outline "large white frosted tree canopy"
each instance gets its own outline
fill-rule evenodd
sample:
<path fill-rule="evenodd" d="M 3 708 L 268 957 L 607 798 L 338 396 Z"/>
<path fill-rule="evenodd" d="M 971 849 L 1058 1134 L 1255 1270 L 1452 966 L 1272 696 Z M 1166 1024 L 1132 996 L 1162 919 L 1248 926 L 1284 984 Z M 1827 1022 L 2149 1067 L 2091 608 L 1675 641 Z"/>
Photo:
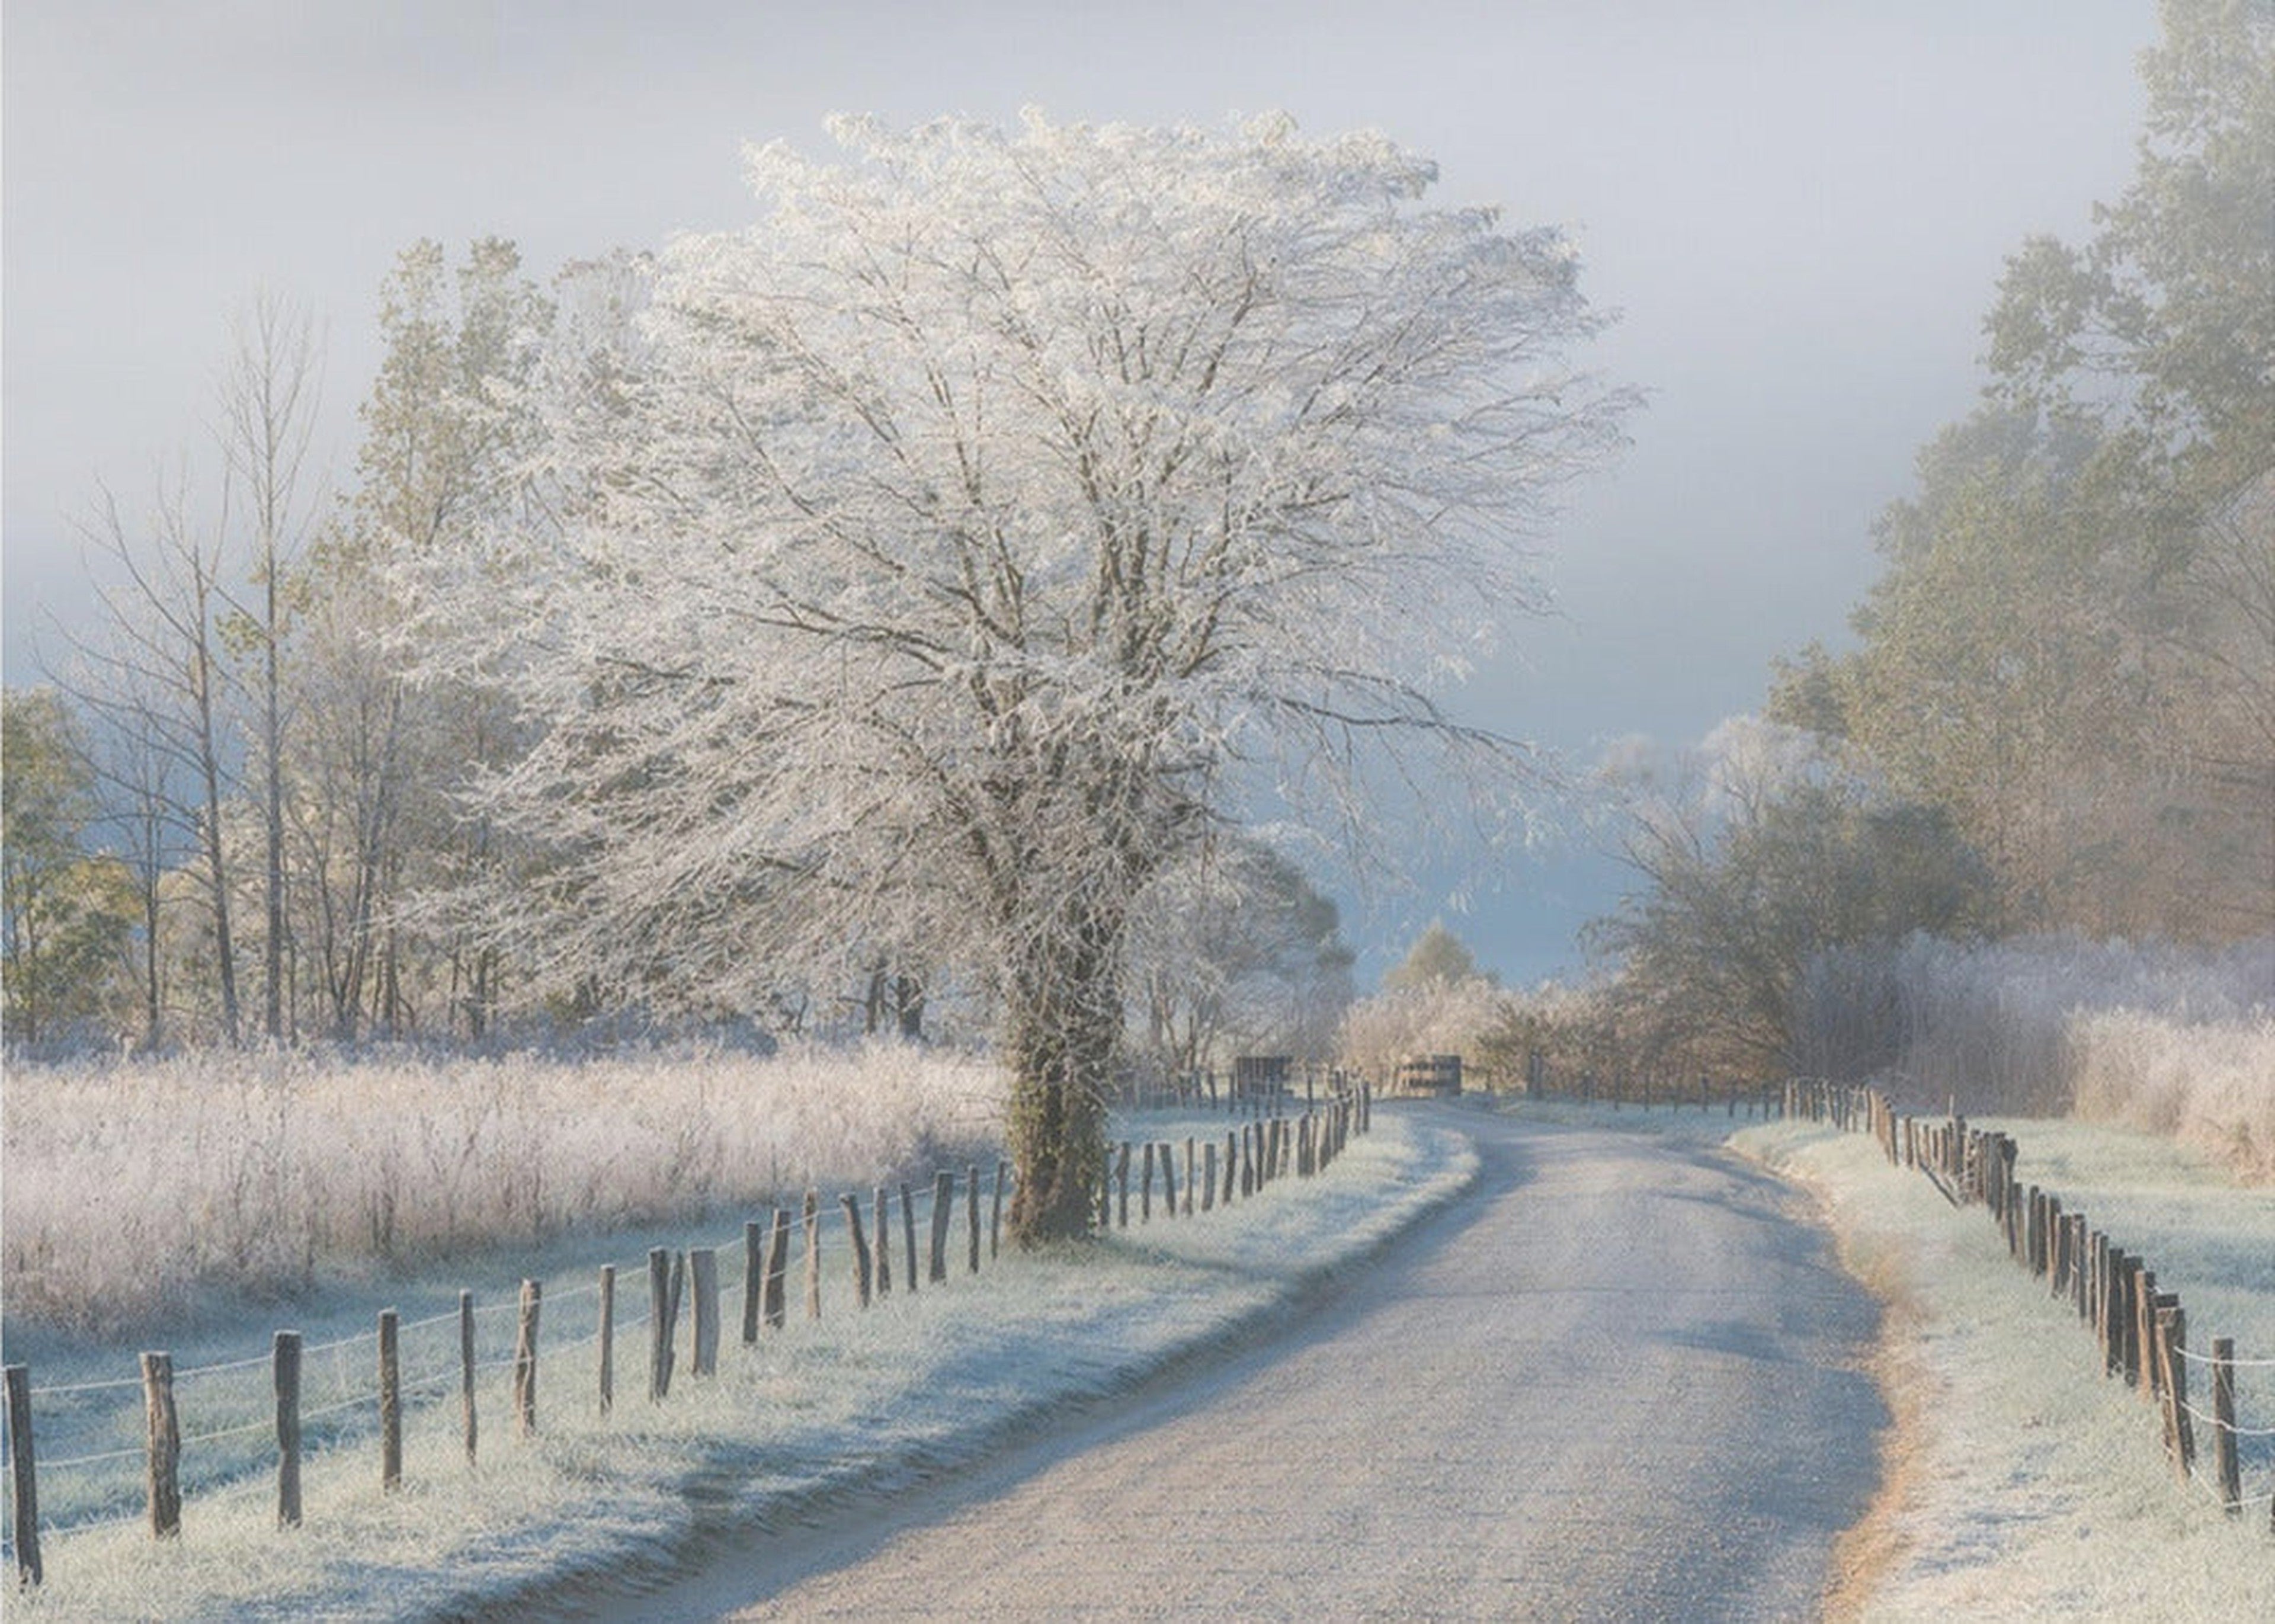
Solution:
<path fill-rule="evenodd" d="M 495 798 L 556 850 L 546 942 L 560 972 L 729 1003 L 819 958 L 951 963 L 1001 1001 L 1028 1235 L 1080 1227 L 1079 1167 L 1032 1156 L 1038 1132 L 1083 1155 L 1119 1016 L 1118 968 L 1126 925 L 1149 880 L 1204 841 L 1252 767 L 1332 795 L 1378 747 L 1446 746 L 1490 773 L 1494 742 L 1449 722 L 1431 693 L 1537 596 L 1525 564 L 1552 487 L 1609 451 L 1626 399 L 1572 369 L 1568 352 L 1596 329 L 1565 237 L 1425 201 L 1434 167 L 1375 134 L 1309 140 L 1279 117 L 1223 131 L 1056 125 L 1032 117 L 1016 132 L 953 120 L 899 134 L 863 120 L 834 125 L 843 160 L 817 163 L 778 145 L 750 155 L 760 215 L 745 230 L 680 237 L 649 265 L 637 313 L 576 323 L 540 389 L 556 525 L 498 536 L 466 601 L 495 639 L 483 653 L 547 731 Z"/>

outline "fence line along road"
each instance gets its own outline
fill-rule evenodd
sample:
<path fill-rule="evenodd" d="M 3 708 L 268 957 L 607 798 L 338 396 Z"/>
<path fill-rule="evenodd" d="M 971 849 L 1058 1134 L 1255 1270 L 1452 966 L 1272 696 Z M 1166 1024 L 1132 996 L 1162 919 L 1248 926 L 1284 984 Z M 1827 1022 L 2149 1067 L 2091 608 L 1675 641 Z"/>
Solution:
<path fill-rule="evenodd" d="M 380 1312 L 375 1333 L 308 1345 L 294 1331 L 277 1332 L 269 1354 L 177 1370 L 167 1352 L 144 1354 L 140 1376 L 37 1386 L 24 1363 L 5 1366 L 7 1554 L 23 1587 L 46 1582 L 40 1536 L 131 1517 L 121 1502 L 138 1497 L 155 1538 L 182 1538 L 184 1498 L 242 1492 L 273 1469 L 280 1531 L 303 1526 L 302 1465 L 310 1448 L 376 1433 L 382 1489 L 400 1488 L 405 1409 L 459 1399 L 466 1467 L 479 1459 L 479 1376 L 510 1373 L 514 1432 L 526 1438 L 540 1428 L 540 1326 L 560 1326 L 563 1308 L 593 1299 L 598 1321 L 586 1334 L 540 1345 L 548 1359 L 597 1344 L 593 1394 L 599 1416 L 611 1412 L 618 1338 L 647 1327 L 650 1401 L 666 1402 L 680 1358 L 678 1326 L 687 1318 L 686 1374 L 698 1380 L 715 1375 L 724 1300 L 740 1293 L 742 1343 L 787 1329 L 786 1288 L 792 1228 L 801 1233 L 806 1320 L 822 1317 L 825 1230 L 834 1227 L 844 1238 L 850 1292 L 857 1312 L 894 1291 L 892 1189 L 873 1186 L 874 1235 L 863 1229 L 858 1194 L 841 1195 L 842 1219 L 828 1226 L 819 1192 L 742 1226 L 740 1280 L 718 1266 L 733 1243 L 649 1252 L 647 1309 L 633 1318 L 616 1314 L 616 1278 L 639 1265 L 602 1265 L 593 1284 L 550 1292 L 525 1279 L 517 1297 L 480 1306 L 463 1290 L 457 1309 L 404 1323 L 392 1308 Z M 1153 1221 L 1158 1182 L 1163 1221 L 1228 1207 L 1283 1177 L 1318 1175 L 1371 1122 L 1372 1085 L 1337 1078 L 1298 1118 L 1261 1114 L 1262 1093 L 1228 1090 L 1215 1098 L 1241 1122 L 1223 1137 L 1142 1143 L 1138 1222 Z M 939 1170 L 929 1191 L 897 1185 L 904 1266 L 897 1283 L 909 1295 L 950 1281 L 949 1247 L 961 1205 L 964 1273 L 998 1258 L 1010 1168 L 999 1159 L 987 1179 L 979 1166 Z M 87 1489 L 61 1522 L 42 1518 L 42 1480 L 134 1461 L 144 1463 L 140 1490 L 121 1481 Z M 34 1423 L 53 1403 L 77 1436 L 140 1432 L 140 1440 L 41 1460 Z M 1121 1142 L 1097 1172 L 1099 1221 L 1129 1226 L 1132 1142 Z M 217 1394 L 211 1424 L 184 1427 L 183 1409 L 213 1378 L 268 1372 L 261 1387 Z M 408 1359 L 405 1338 L 448 1327 L 447 1348 L 435 1356 Z M 141 1394 L 140 1409 L 86 1414 L 89 1398 L 133 1390 Z M 918 1227 L 930 1235 L 928 1267 L 918 1273 Z"/>

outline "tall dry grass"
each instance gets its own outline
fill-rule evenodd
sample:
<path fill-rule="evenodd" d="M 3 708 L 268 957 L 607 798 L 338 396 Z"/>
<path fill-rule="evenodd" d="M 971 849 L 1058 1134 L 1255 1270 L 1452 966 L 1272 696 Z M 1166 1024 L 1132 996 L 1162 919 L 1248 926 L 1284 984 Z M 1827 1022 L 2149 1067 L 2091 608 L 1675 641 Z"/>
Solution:
<path fill-rule="evenodd" d="M 1880 1076 L 1913 1103 L 1938 1107 L 1951 1100 L 1970 1114 L 2063 1114 L 2162 1134 L 2213 1155 L 2249 1180 L 2275 1180 L 2275 938 L 2210 950 L 2050 937 L 1962 944 L 1917 936 L 1903 943 L 1829 953 L 1810 966 L 1797 999 L 1796 1026 L 1803 1054 L 1843 1058 L 1824 1069 Z"/>
<path fill-rule="evenodd" d="M 991 1143 L 1000 1121 L 1001 1085 L 992 1065 L 971 1057 L 896 1045 L 850 1052 L 796 1051 L 768 1058 L 700 1048 L 586 1061 L 205 1053 L 155 1062 L 11 1067 L 4 1084 L 4 1183 L 0 1183 L 0 1273 L 10 1317 L 82 1332 L 107 1332 L 186 1311 L 203 1292 L 280 1297 L 311 1286 L 324 1271 L 355 1265 L 422 1263 L 503 1243 L 686 1220 L 818 1185 L 849 1186 Z"/>

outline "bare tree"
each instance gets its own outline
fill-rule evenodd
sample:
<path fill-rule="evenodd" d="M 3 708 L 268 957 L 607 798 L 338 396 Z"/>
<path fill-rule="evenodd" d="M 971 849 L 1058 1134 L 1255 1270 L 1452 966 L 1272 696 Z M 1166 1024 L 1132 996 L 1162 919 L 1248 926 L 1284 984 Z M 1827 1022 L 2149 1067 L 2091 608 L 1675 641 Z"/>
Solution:
<path fill-rule="evenodd" d="M 273 296 L 262 294 L 233 325 L 233 347 L 219 391 L 218 432 L 230 480 L 242 494 L 250 524 L 253 597 L 239 616 L 253 653 L 264 858 L 263 1031 L 271 1040 L 285 1035 L 288 925 L 284 776 L 285 725 L 283 653 L 286 633 L 288 571 L 303 538 L 302 472 L 314 419 L 318 382 L 317 353 L 307 313 Z"/>
<path fill-rule="evenodd" d="M 167 797 L 170 820 L 190 832 L 210 924 L 218 1023 L 227 1042 L 240 1042 L 242 1028 L 232 916 L 233 873 L 224 838 L 224 812 L 238 782 L 230 757 L 229 671 L 222 636 L 230 536 L 226 504 L 210 517 L 194 515 L 186 472 L 162 479 L 145 522 L 131 526 L 108 488 L 100 489 L 95 510 L 79 524 L 83 540 L 101 562 L 95 572 L 102 623 L 90 636 L 69 639 L 79 657 L 68 689 L 147 752 L 132 774 L 141 792 Z"/>

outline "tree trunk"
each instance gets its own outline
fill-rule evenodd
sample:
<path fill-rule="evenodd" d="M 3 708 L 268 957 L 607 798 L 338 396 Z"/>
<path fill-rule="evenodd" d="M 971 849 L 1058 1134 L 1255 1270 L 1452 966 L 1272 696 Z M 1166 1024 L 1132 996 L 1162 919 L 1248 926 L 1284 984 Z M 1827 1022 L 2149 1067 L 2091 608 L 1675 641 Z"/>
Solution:
<path fill-rule="evenodd" d="M 1086 921 L 1072 943 L 1040 944 L 1032 952 L 1009 1002 L 1007 1052 L 1013 1069 L 1007 1139 L 1017 1175 L 1009 1218 L 1010 1235 L 1022 1246 L 1088 1236 L 1093 1216 L 1093 1190 L 1105 1152 L 1105 1101 L 1122 1023 L 1118 978 L 1118 933 L 1102 921 Z"/>

